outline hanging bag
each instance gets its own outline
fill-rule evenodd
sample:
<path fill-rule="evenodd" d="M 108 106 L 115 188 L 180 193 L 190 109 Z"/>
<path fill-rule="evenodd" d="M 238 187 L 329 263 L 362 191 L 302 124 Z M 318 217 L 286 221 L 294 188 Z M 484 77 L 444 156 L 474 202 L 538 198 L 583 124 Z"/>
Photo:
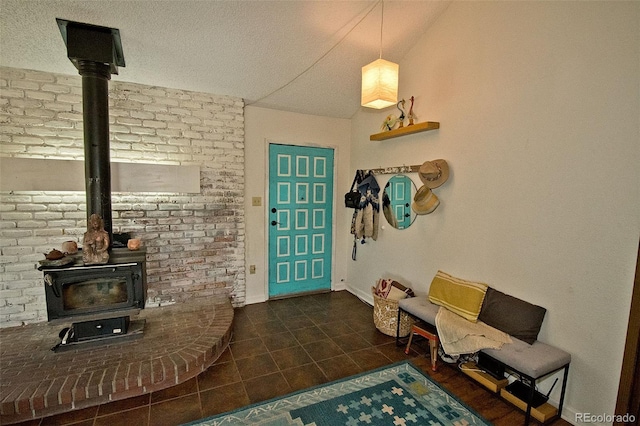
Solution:
<path fill-rule="evenodd" d="M 352 208 L 356 209 L 359 208 L 361 197 L 361 193 L 356 189 L 354 189 L 358 176 L 357 172 L 356 172 L 350 191 L 345 194 L 345 208 Z"/>

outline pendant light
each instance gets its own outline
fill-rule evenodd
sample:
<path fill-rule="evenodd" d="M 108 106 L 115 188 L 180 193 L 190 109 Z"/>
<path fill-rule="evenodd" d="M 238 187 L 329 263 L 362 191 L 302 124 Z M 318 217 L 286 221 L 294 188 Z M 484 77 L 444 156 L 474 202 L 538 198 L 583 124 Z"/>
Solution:
<path fill-rule="evenodd" d="M 395 63 L 382 59 L 382 38 L 384 7 L 384 1 L 382 0 L 380 40 L 380 58 L 362 67 L 362 79 L 361 106 L 377 109 L 382 109 L 397 104 L 398 79 L 399 65 Z"/>

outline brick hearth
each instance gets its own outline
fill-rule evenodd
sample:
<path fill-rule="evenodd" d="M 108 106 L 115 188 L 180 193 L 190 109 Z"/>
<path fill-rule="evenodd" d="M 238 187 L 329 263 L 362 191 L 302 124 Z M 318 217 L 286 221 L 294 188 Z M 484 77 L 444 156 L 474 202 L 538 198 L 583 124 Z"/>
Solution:
<path fill-rule="evenodd" d="M 228 346 L 231 337 L 234 312 L 228 298 L 214 297 L 198 299 L 170 306 L 142 310 L 138 318 L 146 320 L 143 337 L 132 341 L 56 352 L 50 350 L 59 341 L 58 333 L 65 325 L 44 323 L 0 329 L 0 424 L 7 424 L 51 415 L 153 392 L 179 384 L 197 375 L 208 368 Z"/>

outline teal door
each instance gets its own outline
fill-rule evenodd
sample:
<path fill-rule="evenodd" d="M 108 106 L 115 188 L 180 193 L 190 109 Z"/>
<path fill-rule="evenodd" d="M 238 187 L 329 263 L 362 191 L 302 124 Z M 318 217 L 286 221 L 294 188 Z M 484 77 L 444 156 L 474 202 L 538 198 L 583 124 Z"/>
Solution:
<path fill-rule="evenodd" d="M 269 149 L 269 254 L 269 298 L 293 294 L 331 289 L 332 229 L 333 193 L 333 149 L 270 144 Z"/>

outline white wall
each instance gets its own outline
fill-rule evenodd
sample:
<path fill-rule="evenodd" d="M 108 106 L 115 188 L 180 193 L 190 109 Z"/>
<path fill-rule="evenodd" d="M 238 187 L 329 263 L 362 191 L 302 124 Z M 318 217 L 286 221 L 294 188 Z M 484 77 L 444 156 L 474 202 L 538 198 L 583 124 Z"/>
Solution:
<path fill-rule="evenodd" d="M 640 2 L 454 2 L 400 64 L 400 97 L 416 96 L 415 109 L 419 121 L 441 121 L 441 130 L 372 143 L 367 135 L 377 133 L 384 116 L 397 110 L 361 111 L 352 120 L 351 169 L 416 164 L 441 157 L 448 161 L 452 172 L 448 182 L 434 191 L 442 202 L 434 214 L 419 217 L 409 230 L 398 231 L 386 226 L 377 241 L 360 246 L 357 261 L 348 263 L 348 288 L 366 297 L 376 278 L 389 275 L 402 280 L 424 294 L 438 268 L 463 278 L 483 281 L 498 289 L 548 308 L 539 339 L 564 349 L 573 354 L 564 416 L 573 423 L 575 412 L 614 414 L 640 231 L 640 102 L 639 98 L 640 54 Z M 552 383 L 546 380 L 541 387 L 545 392 Z"/>
<path fill-rule="evenodd" d="M 349 169 L 350 135 L 350 120 L 323 117 L 292 113 L 249 106 L 245 108 L 245 174 L 246 272 L 252 264 L 256 266 L 256 274 L 246 273 L 246 303 L 258 303 L 268 299 L 267 284 L 267 212 L 268 188 L 266 184 L 268 143 L 275 143 L 327 147 L 334 148 L 335 182 L 334 197 L 334 241 L 335 251 L 332 278 L 332 290 L 343 289 L 350 249 L 343 242 L 349 239 L 350 216 L 343 207 L 344 203 L 342 197 L 351 183 L 353 176 Z M 259 208 L 252 206 L 252 197 L 262 197 L 262 204 Z"/>

